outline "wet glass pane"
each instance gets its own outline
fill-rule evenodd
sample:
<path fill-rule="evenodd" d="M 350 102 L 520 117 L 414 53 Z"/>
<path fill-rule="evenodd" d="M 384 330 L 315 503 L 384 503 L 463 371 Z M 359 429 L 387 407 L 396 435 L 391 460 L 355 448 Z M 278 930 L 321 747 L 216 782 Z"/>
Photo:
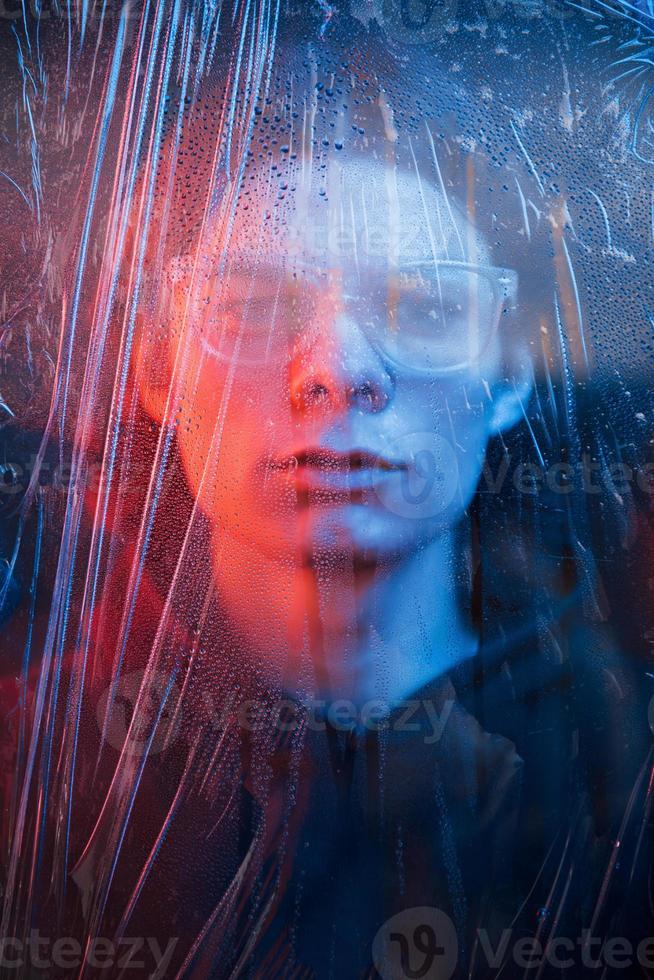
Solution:
<path fill-rule="evenodd" d="M 654 706 L 652 642 L 654 293 L 654 8 L 649 0 L 311 1 L 4 2 L 0 4 L 2 267 L 0 337 L 0 908 L 0 975 L 10 977 L 331 978 L 646 977 L 654 973 L 652 805 Z"/>

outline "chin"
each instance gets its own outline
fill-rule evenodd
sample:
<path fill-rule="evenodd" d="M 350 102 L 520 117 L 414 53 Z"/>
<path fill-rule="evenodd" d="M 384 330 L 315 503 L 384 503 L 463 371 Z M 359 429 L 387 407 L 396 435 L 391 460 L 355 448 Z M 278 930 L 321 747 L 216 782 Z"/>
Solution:
<path fill-rule="evenodd" d="M 304 564 L 312 565 L 318 562 L 334 567 L 338 565 L 393 563 L 413 553 L 438 531 L 434 528 L 424 528 L 418 522 L 399 517 L 378 506 L 350 504 L 327 510 L 323 509 L 310 513 L 304 523 L 302 530 L 299 550 Z"/>

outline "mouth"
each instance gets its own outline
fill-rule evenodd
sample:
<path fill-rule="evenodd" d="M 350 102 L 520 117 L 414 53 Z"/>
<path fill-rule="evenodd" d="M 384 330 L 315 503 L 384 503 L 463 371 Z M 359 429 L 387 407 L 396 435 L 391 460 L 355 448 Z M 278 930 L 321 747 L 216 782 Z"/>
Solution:
<path fill-rule="evenodd" d="M 374 490 L 381 481 L 406 470 L 407 464 L 368 450 L 357 448 L 344 452 L 340 452 L 321 447 L 309 447 L 283 458 L 272 460 L 267 464 L 270 470 L 284 474 L 293 482 L 299 493 L 313 493 L 327 497 L 327 502 L 333 502 L 335 498 L 345 497 L 356 503 L 367 491 Z"/>

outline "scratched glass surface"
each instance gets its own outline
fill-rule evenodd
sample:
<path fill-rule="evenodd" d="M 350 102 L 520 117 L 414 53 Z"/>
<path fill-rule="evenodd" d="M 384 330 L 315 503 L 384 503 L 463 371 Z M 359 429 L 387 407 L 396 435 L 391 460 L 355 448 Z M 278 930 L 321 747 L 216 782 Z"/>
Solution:
<path fill-rule="evenodd" d="M 654 12 L 648 0 L 467 2 L 219 0 L 1 4 L 0 528 L 1 882 L 0 975 L 10 977 L 379 978 L 654 976 L 652 849 L 654 405 Z"/>

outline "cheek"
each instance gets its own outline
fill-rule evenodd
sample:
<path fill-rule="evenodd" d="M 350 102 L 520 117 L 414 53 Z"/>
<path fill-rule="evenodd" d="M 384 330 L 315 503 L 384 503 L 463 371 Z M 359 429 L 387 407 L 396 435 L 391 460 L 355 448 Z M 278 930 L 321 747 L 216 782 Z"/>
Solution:
<path fill-rule="evenodd" d="M 267 453 L 274 452 L 281 437 L 281 431 L 289 428 L 289 399 L 282 379 L 263 369 L 239 368 L 231 375 L 228 365 L 209 355 L 203 355 L 195 371 L 188 372 L 189 382 L 185 385 L 181 403 L 182 409 L 178 430 L 178 439 L 185 471 L 191 489 L 207 514 L 219 514 L 223 520 L 238 520 L 238 513 L 248 509 L 248 500 L 261 480 L 257 470 Z"/>
<path fill-rule="evenodd" d="M 472 399 L 472 392 L 468 392 L 472 401 L 465 405 L 460 405 L 452 413 L 451 424 L 448 441 L 456 458 L 456 492 L 450 505 L 461 514 L 469 506 L 477 487 L 484 463 L 490 430 L 489 421 L 490 405 L 485 395 L 476 392 L 476 399 Z"/>
<path fill-rule="evenodd" d="M 387 447 L 392 456 L 410 461 L 410 468 L 403 478 L 382 483 L 378 493 L 383 510 L 407 523 L 406 531 L 413 526 L 416 535 L 431 534 L 458 521 L 474 494 L 482 467 L 489 434 L 487 395 L 475 383 L 464 384 L 458 379 L 423 385 L 415 385 L 398 389 L 396 402 L 391 412 L 395 419 L 395 436 L 388 441 Z"/>

